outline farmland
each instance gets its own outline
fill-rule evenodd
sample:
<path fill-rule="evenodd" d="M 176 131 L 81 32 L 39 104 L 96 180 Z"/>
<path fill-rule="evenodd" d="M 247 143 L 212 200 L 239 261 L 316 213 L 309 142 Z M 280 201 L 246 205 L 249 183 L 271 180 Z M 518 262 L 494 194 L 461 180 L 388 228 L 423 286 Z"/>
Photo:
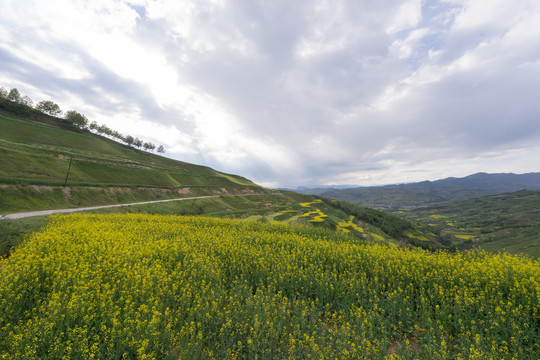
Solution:
<path fill-rule="evenodd" d="M 33 234 L 7 258 L 0 262 L 0 359 L 116 358 L 120 359 L 287 358 L 404 358 L 437 359 L 459 358 L 536 359 L 540 358 L 539 319 L 540 262 L 531 258 L 477 251 L 453 254 L 393 247 L 365 242 L 349 235 L 320 228 L 254 221 L 201 217 L 136 214 L 54 216 L 42 231 Z"/>
<path fill-rule="evenodd" d="M 394 215 L 405 217 L 412 221 L 420 223 L 438 235 L 441 240 L 446 240 L 459 249 L 469 249 L 473 247 L 480 247 L 489 251 L 506 251 L 514 253 L 521 253 L 538 258 L 540 254 L 540 192 L 534 191 L 521 190 L 516 192 L 491 196 L 422 208 L 398 211 L 393 211 Z"/>

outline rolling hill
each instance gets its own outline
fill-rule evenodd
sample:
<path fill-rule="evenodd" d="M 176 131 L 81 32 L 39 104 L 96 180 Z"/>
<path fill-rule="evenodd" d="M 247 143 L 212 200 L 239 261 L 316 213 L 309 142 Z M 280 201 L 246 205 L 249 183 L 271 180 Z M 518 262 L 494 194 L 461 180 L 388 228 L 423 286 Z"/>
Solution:
<path fill-rule="evenodd" d="M 421 223 L 442 239 L 449 242 L 458 249 L 469 249 L 473 247 L 478 247 L 491 251 L 500 251 L 504 250 L 513 253 L 523 253 L 540 258 L 540 191 L 521 190 L 516 192 L 471 199 L 457 202 L 435 205 L 429 207 L 397 211 L 393 214 L 404 217 L 412 221 Z"/>
<path fill-rule="evenodd" d="M 22 105 L 12 103 L 0 98 L 0 164 L 0 212 L 8 212 L 77 207 L 161 199 L 191 195 L 249 192 L 263 192 L 267 190 L 242 177 L 223 173 L 210 168 L 171 159 L 124 145 L 102 136 L 75 127 L 57 118 L 46 115 Z"/>
<path fill-rule="evenodd" d="M 512 192 L 520 190 L 540 190 L 540 173 L 515 174 L 509 173 L 493 174 L 477 173 L 463 178 L 448 178 L 435 181 L 425 181 L 416 183 L 342 189 L 300 189 L 296 191 L 307 194 L 315 194 L 331 198 L 353 202 L 357 205 L 383 209 L 415 208 L 444 203 Z"/>

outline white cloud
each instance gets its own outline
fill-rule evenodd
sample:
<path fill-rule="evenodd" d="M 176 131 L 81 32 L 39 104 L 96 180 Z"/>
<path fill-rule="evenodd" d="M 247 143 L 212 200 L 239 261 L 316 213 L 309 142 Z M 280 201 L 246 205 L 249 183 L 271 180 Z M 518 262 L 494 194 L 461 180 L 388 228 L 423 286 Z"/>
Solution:
<path fill-rule="evenodd" d="M 422 17 L 422 0 L 409 0 L 401 4 L 394 13 L 389 25 L 386 30 L 388 33 L 393 34 L 403 30 L 415 27 L 420 21 Z"/>
<path fill-rule="evenodd" d="M 45 2 L 5 0 L 0 18 L 0 81 L 4 87 L 17 87 L 35 100 L 54 99 L 64 108 L 74 108 L 101 123 L 166 146 L 167 155 L 241 174 L 263 184 L 297 185 L 302 182 L 351 183 L 373 183 L 421 180 L 438 176 L 464 175 L 477 169 L 502 171 L 500 163 L 513 172 L 526 167 L 521 158 L 531 159 L 540 154 L 534 143 L 540 139 L 540 106 L 535 98 L 540 86 L 540 3 L 530 0 L 464 0 L 454 1 L 384 0 L 366 3 L 351 0 L 302 2 L 278 1 L 115 0 L 85 1 L 53 0 Z M 540 171 L 531 164 L 528 171 Z"/>

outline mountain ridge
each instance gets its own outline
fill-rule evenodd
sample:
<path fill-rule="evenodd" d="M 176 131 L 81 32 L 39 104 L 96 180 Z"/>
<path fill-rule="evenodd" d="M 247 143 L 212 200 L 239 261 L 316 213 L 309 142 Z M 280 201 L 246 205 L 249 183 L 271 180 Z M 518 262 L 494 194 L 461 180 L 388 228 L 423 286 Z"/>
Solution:
<path fill-rule="evenodd" d="M 422 207 L 442 203 L 458 201 L 490 195 L 495 195 L 522 190 L 540 190 L 540 172 L 531 172 L 522 174 L 506 173 L 491 173 L 480 172 L 460 178 L 452 177 L 431 181 L 427 180 L 421 182 L 341 189 L 331 189 L 324 191 L 319 188 L 296 191 L 306 194 L 313 194 L 341 200 L 350 201 L 358 205 L 384 209 L 392 209 Z"/>

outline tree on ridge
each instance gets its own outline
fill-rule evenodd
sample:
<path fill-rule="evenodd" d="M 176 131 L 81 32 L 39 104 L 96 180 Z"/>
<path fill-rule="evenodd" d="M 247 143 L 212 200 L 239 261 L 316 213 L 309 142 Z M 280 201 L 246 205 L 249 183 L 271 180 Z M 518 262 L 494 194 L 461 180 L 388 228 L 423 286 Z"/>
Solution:
<path fill-rule="evenodd" d="M 11 101 L 13 102 L 20 103 L 21 99 L 21 96 L 19 92 L 16 88 L 14 88 L 10 90 L 6 98 Z"/>
<path fill-rule="evenodd" d="M 38 102 L 35 108 L 43 113 L 53 116 L 57 117 L 61 115 L 62 114 L 62 110 L 60 109 L 59 105 L 49 100 L 45 100 Z"/>
<path fill-rule="evenodd" d="M 78 127 L 82 129 L 86 128 L 88 124 L 88 120 L 86 116 L 77 112 L 78 111 L 71 110 L 67 111 L 65 118 L 68 121 L 73 125 Z"/>

